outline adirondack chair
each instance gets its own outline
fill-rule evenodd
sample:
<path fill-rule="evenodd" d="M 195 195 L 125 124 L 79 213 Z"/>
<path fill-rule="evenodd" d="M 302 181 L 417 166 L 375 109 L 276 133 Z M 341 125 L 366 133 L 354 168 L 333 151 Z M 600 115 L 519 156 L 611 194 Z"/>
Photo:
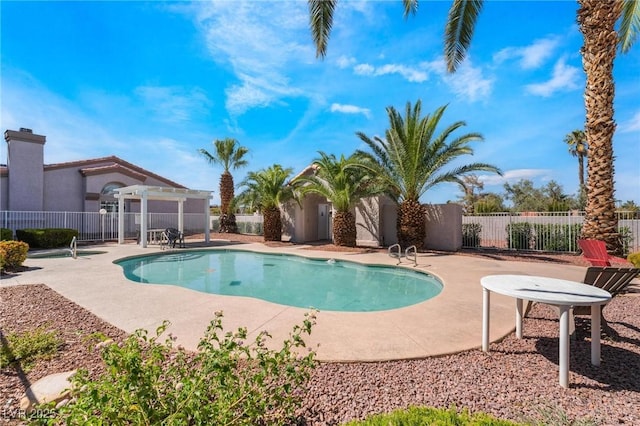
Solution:
<path fill-rule="evenodd" d="M 640 268 L 599 267 L 588 267 L 583 282 L 603 289 L 609 292 L 613 297 L 625 291 L 628 286 L 635 277 L 639 276 L 640 272 Z M 587 306 L 575 306 L 573 309 L 572 321 L 574 320 L 573 315 L 591 315 L 591 307 Z M 614 336 L 617 334 L 608 324 L 602 313 L 603 305 L 601 308 L 601 322 L 604 333 L 610 336 Z M 571 331 L 574 331 L 574 324 L 571 324 Z"/>
<path fill-rule="evenodd" d="M 599 240 L 585 239 L 581 239 L 577 241 L 580 248 L 585 259 L 590 262 L 592 266 L 599 266 L 603 267 L 608 266 L 612 266 L 612 263 L 617 263 L 625 265 L 632 266 L 632 264 L 623 258 L 612 256 L 608 254 L 605 243 Z"/>

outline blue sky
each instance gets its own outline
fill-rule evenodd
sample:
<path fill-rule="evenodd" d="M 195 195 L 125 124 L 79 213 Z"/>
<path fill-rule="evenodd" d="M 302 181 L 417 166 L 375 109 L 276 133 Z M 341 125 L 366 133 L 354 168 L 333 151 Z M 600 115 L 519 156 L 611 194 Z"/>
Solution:
<path fill-rule="evenodd" d="M 583 41 L 576 24 L 577 1 L 487 1 L 480 17 L 469 56 L 454 76 L 444 72 L 442 35 L 449 1 L 422 1 L 417 15 L 404 21 L 401 1 L 342 1 L 339 5 L 326 59 L 317 60 L 309 31 L 306 1 L 132 2 L 1 2 L 1 130 L 26 127 L 46 136 L 45 163 L 54 163 L 114 155 L 189 187 L 215 191 L 214 202 L 218 202 L 218 180 L 222 168 L 209 166 L 197 152 L 200 147 L 213 152 L 212 140 L 233 137 L 250 150 L 247 167 L 233 172 L 237 183 L 248 173 L 278 162 L 297 173 L 317 157 L 317 151 L 347 155 L 364 146 L 354 134 L 359 130 L 370 136 L 383 135 L 388 123 L 385 107 L 392 106 L 402 111 L 408 101 L 422 100 L 424 113 L 449 104 L 441 123 L 466 122 L 463 132 L 481 132 L 486 141 L 474 144 L 475 155 L 459 162 L 489 162 L 503 169 L 505 177 L 485 176 L 485 191 L 503 192 L 502 184 L 528 177 L 538 186 L 556 179 L 570 195 L 578 189 L 577 159 L 571 157 L 563 140 L 567 132 L 584 127 L 584 75 L 579 51 Z M 616 199 L 640 201 L 640 46 L 636 45 L 629 54 L 617 56 L 614 69 L 616 85 L 615 116 L 618 126 L 614 139 Z M 422 201 L 436 203 L 459 198 L 459 187 L 447 184 L 428 191 Z M 6 143 L 0 151 L 0 162 L 6 162 Z"/>

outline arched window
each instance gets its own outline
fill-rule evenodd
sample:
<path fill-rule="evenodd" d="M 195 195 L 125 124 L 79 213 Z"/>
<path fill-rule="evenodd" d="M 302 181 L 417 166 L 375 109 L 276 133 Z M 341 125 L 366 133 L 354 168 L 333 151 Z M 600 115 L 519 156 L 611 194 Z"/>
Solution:
<path fill-rule="evenodd" d="M 115 189 L 117 189 L 126 186 L 122 184 L 117 182 L 112 182 L 105 185 L 102 190 L 100 196 L 100 209 L 105 209 L 109 213 L 113 213 L 118 212 L 118 202 L 115 197 Z"/>

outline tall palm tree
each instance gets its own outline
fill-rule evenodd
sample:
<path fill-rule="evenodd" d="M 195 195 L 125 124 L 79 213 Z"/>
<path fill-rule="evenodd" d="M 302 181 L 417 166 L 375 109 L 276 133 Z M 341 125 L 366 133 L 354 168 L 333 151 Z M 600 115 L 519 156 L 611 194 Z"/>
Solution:
<path fill-rule="evenodd" d="M 357 151 L 357 155 L 362 155 L 377 163 L 376 173 L 387 189 L 387 194 L 399 204 L 397 224 L 398 243 L 404 247 L 415 245 L 419 248 L 423 247 L 426 232 L 425 227 L 425 212 L 419 199 L 429 189 L 443 182 L 452 182 L 464 187 L 463 177 L 471 172 L 486 171 L 501 174 L 500 170 L 492 165 L 484 163 L 473 163 L 444 170 L 447 165 L 461 156 L 474 154 L 469 144 L 474 141 L 482 141 L 483 137 L 477 133 L 467 133 L 448 141 L 454 132 L 466 124 L 462 121 L 458 121 L 446 127 L 439 134 L 435 133 L 447 106 L 442 106 L 429 115 L 421 116 L 421 103 L 419 99 L 413 107 L 407 102 L 404 119 L 392 106 L 386 108 L 390 126 L 385 132 L 385 139 L 376 136 L 372 139 L 361 132 L 356 133 L 370 148 L 371 153 Z"/>
<path fill-rule="evenodd" d="M 565 136 L 564 141 L 568 146 L 570 154 L 578 159 L 579 187 L 579 199 L 584 200 L 586 192 L 584 173 L 584 160 L 588 154 L 588 148 L 586 140 L 586 136 L 583 130 L 577 129 Z"/>
<path fill-rule="evenodd" d="M 264 218 L 264 224 L 263 229 L 265 241 L 280 241 L 282 237 L 282 223 L 280 209 L 280 205 L 292 199 L 296 199 L 295 186 L 286 183 L 292 173 L 292 168 L 283 168 L 280 164 L 276 164 L 256 172 L 250 172 L 240 185 L 245 188 L 239 197 L 246 200 L 250 200 L 253 204 L 257 205 Z"/>
<path fill-rule="evenodd" d="M 583 65 L 586 75 L 585 99 L 586 115 L 585 132 L 588 145 L 592 152 L 587 161 L 588 175 L 586 217 L 582 231 L 583 237 L 604 240 L 611 252 L 618 254 L 623 250 L 614 209 L 613 160 L 612 140 L 615 128 L 613 116 L 614 84 L 612 70 L 618 44 L 624 54 L 628 52 L 634 43 L 640 30 L 640 0 L 579 0 L 578 21 L 584 40 L 582 52 Z M 452 0 L 445 29 L 445 60 L 449 72 L 455 72 L 458 66 L 465 58 L 473 36 L 476 22 L 485 0 Z M 310 26 L 318 57 L 325 57 L 337 0 L 308 0 L 310 16 Z M 403 0 L 405 17 L 416 12 L 418 8 L 418 0 Z M 620 17 L 619 31 L 615 32 L 615 25 Z"/>
<path fill-rule="evenodd" d="M 355 247 L 357 233 L 355 216 L 351 211 L 361 199 L 383 193 L 383 187 L 377 183 L 375 177 L 363 166 L 363 157 L 353 154 L 346 159 L 343 154 L 338 160 L 334 154 L 329 155 L 319 150 L 320 157 L 314 160 L 312 164 L 315 169 L 315 175 L 301 176 L 295 180 L 300 184 L 300 191 L 302 195 L 312 193 L 321 195 L 331 202 L 334 210 L 332 229 L 335 244 L 339 246 Z"/>
<path fill-rule="evenodd" d="M 238 141 L 232 138 L 225 138 L 224 140 L 214 140 L 215 151 L 214 155 L 204 149 L 199 149 L 199 153 L 211 164 L 218 164 L 223 166 L 223 173 L 221 174 L 219 187 L 221 200 L 220 232 L 227 233 L 237 233 L 237 226 L 234 211 L 230 210 L 231 203 L 234 197 L 234 181 L 230 170 L 246 166 L 247 162 L 243 157 L 248 153 L 248 148 L 239 145 Z"/>

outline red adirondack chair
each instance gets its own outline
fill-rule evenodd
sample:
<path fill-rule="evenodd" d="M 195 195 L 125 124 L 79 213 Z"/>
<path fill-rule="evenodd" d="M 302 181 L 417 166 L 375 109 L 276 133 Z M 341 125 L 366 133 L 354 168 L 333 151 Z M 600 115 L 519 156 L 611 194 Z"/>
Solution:
<path fill-rule="evenodd" d="M 614 263 L 627 265 L 630 266 L 634 266 L 624 258 L 612 256 L 607 252 L 605 243 L 599 240 L 583 239 L 579 239 L 578 244 L 584 257 L 588 261 L 594 266 L 610 266 Z"/>

